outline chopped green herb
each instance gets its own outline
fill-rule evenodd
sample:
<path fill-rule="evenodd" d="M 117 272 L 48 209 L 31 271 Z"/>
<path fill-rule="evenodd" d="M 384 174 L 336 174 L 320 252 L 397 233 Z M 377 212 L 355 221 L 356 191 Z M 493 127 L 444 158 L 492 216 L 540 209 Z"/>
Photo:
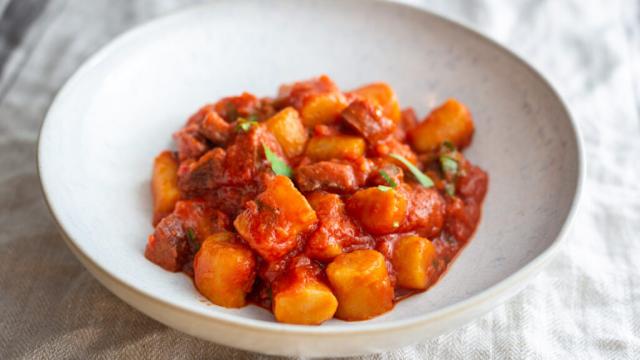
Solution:
<path fill-rule="evenodd" d="M 398 186 L 396 182 L 388 175 L 386 171 L 382 170 L 379 170 L 379 173 L 391 188 L 395 188 Z"/>
<path fill-rule="evenodd" d="M 273 172 L 277 175 L 281 175 L 291 177 L 293 173 L 292 169 L 287 165 L 285 161 L 284 161 L 274 153 L 267 146 L 263 144 L 264 153 L 267 160 L 271 165 Z"/>
<path fill-rule="evenodd" d="M 433 187 L 434 183 L 431 178 L 430 178 L 425 174 L 421 171 L 414 165 L 403 157 L 399 155 L 391 153 L 393 154 L 388 155 L 399 161 L 405 165 L 410 171 L 421 185 L 425 187 Z"/>
<path fill-rule="evenodd" d="M 258 124 L 258 122 L 253 120 L 249 120 L 244 118 L 239 118 L 236 125 L 236 131 L 240 131 L 247 132 L 251 129 L 251 127 Z"/>
<path fill-rule="evenodd" d="M 386 192 L 392 190 L 392 188 L 388 186 L 380 185 L 379 186 L 378 184 L 377 189 L 383 192 Z"/>
<path fill-rule="evenodd" d="M 197 238 L 195 232 L 193 228 L 188 228 L 186 232 L 188 240 L 195 252 L 199 251 L 200 245 L 197 241 Z"/>
<path fill-rule="evenodd" d="M 444 239 L 447 243 L 452 244 L 456 244 L 457 242 L 456 238 L 454 236 L 450 234 L 445 234 L 447 235 L 443 236 Z"/>
<path fill-rule="evenodd" d="M 458 162 L 450 156 L 448 155 L 441 155 L 439 159 L 440 161 L 441 166 L 444 173 L 450 175 L 454 175 L 457 173 L 458 169 Z"/>
<path fill-rule="evenodd" d="M 447 140 L 442 143 L 442 145 L 451 152 L 456 151 L 456 147 L 455 146 L 451 141 Z"/>
<path fill-rule="evenodd" d="M 187 231 L 187 236 L 190 242 L 191 240 L 192 242 L 196 240 L 196 236 L 194 231 L 193 228 L 188 228 Z"/>
<path fill-rule="evenodd" d="M 444 188 L 445 188 L 446 193 L 451 196 L 455 196 L 455 185 L 452 183 L 446 183 Z"/>

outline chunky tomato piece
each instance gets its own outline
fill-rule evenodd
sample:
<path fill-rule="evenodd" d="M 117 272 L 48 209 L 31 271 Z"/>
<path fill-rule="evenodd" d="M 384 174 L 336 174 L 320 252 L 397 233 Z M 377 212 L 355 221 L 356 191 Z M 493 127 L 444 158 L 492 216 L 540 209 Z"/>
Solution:
<path fill-rule="evenodd" d="M 266 190 L 257 196 L 255 201 L 247 203 L 246 208 L 234 221 L 235 228 L 248 244 L 263 257 L 268 260 L 274 260 L 282 257 L 299 245 L 300 236 L 311 229 L 317 221 L 316 213 L 311 207 L 304 196 L 298 191 L 287 177 L 277 175 L 267 186 Z"/>
<path fill-rule="evenodd" d="M 446 214 L 446 205 L 443 197 L 438 191 L 433 188 L 428 188 L 418 185 L 407 186 L 407 185 L 402 188 L 406 193 L 406 198 L 408 199 L 407 210 L 407 215 L 399 230 L 401 232 L 406 232 L 415 231 L 426 237 L 431 238 L 439 235 L 443 227 Z"/>
<path fill-rule="evenodd" d="M 309 202 L 315 211 L 319 220 L 317 229 L 314 232 L 307 240 L 305 252 L 310 258 L 326 261 L 331 260 L 346 250 L 352 250 L 355 248 L 365 248 L 371 246 L 371 238 L 364 233 L 360 228 L 347 214 L 344 203 L 338 195 L 324 192 L 315 192 L 308 196 Z"/>

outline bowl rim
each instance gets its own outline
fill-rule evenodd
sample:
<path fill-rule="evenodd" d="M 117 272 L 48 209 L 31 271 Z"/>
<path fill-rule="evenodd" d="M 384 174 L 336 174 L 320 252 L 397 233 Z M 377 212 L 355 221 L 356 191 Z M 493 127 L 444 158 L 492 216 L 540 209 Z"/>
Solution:
<path fill-rule="evenodd" d="M 469 36 L 509 56 L 542 83 L 558 101 L 564 116 L 568 119 L 576 145 L 577 157 L 577 174 L 575 188 L 571 205 L 564 222 L 552 243 L 533 259 L 501 281 L 466 299 L 434 311 L 418 315 L 409 319 L 393 320 L 381 323 L 359 322 L 350 322 L 348 327 L 325 324 L 318 326 L 288 324 L 240 317 L 236 315 L 210 311 L 199 311 L 190 307 L 170 302 L 138 288 L 112 273 L 109 269 L 101 266 L 84 251 L 80 245 L 65 229 L 54 206 L 51 202 L 47 185 L 42 175 L 45 171 L 41 156 L 46 150 L 42 144 L 42 139 L 50 135 L 51 115 L 58 106 L 63 94 L 67 93 L 69 89 L 115 50 L 132 38 L 172 20 L 214 5 L 214 3 L 207 3 L 191 5 L 149 20 L 126 30 L 108 42 L 85 60 L 58 90 L 47 111 L 41 125 L 37 142 L 36 163 L 40 186 L 45 202 L 64 241 L 90 272 L 99 271 L 101 275 L 116 285 L 123 287 L 150 301 L 167 308 L 193 316 L 204 316 L 210 321 L 216 321 L 240 328 L 254 330 L 275 331 L 285 334 L 324 335 L 370 334 L 423 325 L 462 314 L 474 309 L 494 307 L 514 289 L 541 270 L 558 250 L 566 238 L 577 213 L 583 194 L 586 161 L 581 131 L 566 102 L 546 77 L 521 57 L 505 46 L 466 25 L 413 3 L 400 0 L 374 0 L 378 3 L 386 2 L 413 11 L 421 12 L 448 25 L 459 28 Z M 139 309 L 128 300 L 116 294 L 124 301 Z M 100 282 L 113 292 L 105 282 L 98 278 Z M 352 2 L 365 2 L 368 0 L 348 0 Z"/>

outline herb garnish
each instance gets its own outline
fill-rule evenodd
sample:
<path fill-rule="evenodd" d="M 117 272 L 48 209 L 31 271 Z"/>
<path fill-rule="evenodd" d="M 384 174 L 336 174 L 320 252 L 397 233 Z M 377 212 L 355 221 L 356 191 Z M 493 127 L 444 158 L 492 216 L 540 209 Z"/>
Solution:
<path fill-rule="evenodd" d="M 457 173 L 458 169 L 458 162 L 449 155 L 441 155 L 439 159 L 443 172 L 448 175 L 454 175 Z"/>
<path fill-rule="evenodd" d="M 455 196 L 456 190 L 455 182 L 459 172 L 459 164 L 456 158 L 457 149 L 450 141 L 444 141 L 441 147 L 439 159 L 442 171 L 446 180 L 446 184 L 444 186 L 445 192 L 450 196 Z"/>
<path fill-rule="evenodd" d="M 257 125 L 258 123 L 257 121 L 244 118 L 239 118 L 236 125 L 236 131 L 240 131 L 247 132 L 252 128 L 250 127 Z"/>
<path fill-rule="evenodd" d="M 379 191 L 386 192 L 392 190 L 392 187 L 382 185 L 378 185 L 377 188 Z"/>
<path fill-rule="evenodd" d="M 444 187 L 446 193 L 450 196 L 455 196 L 455 184 L 453 183 L 446 183 Z"/>
<path fill-rule="evenodd" d="M 200 245 L 197 241 L 197 238 L 195 232 L 193 228 L 188 228 L 186 232 L 188 240 L 195 252 L 199 251 Z"/>
<path fill-rule="evenodd" d="M 430 177 L 429 177 L 421 171 L 414 165 L 403 157 L 399 155 L 393 153 L 389 155 L 389 156 L 399 161 L 405 165 L 410 171 L 416 179 L 422 186 L 427 187 L 433 187 L 434 183 Z"/>
<path fill-rule="evenodd" d="M 397 187 L 397 183 L 389 176 L 387 172 L 383 170 L 379 170 L 379 173 L 381 176 L 391 188 L 395 188 Z"/>
<path fill-rule="evenodd" d="M 271 165 L 273 172 L 277 175 L 281 175 L 291 177 L 293 172 L 291 168 L 287 165 L 285 161 L 284 161 L 274 153 L 267 146 L 263 144 L 264 153 L 267 160 Z"/>
<path fill-rule="evenodd" d="M 451 141 L 447 140 L 443 142 L 442 145 L 446 148 L 451 152 L 457 151 L 455 146 Z"/>

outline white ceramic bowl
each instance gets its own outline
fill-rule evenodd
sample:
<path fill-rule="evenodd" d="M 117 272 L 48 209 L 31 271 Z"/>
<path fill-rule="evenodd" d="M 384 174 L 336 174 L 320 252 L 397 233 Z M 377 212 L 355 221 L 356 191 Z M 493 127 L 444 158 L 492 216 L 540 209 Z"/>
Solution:
<path fill-rule="evenodd" d="M 196 7 L 150 22 L 119 37 L 86 62 L 59 92 L 42 127 L 38 153 L 40 174 L 45 197 L 69 247 L 96 278 L 123 300 L 162 323 L 198 337 L 234 347 L 273 354 L 317 356 L 361 354 L 386 350 L 435 336 L 471 320 L 517 292 L 549 260 L 565 234 L 579 195 L 583 162 L 576 128 L 558 95 L 538 73 L 507 50 L 464 27 L 424 11 L 396 3 L 357 1 L 256 1 L 223 1 Z M 479 231 L 445 276 L 433 289 L 399 303 L 390 313 L 365 322 L 345 322 L 333 320 L 316 327 L 275 323 L 270 313 L 252 305 L 236 311 L 205 304 L 186 276 L 165 271 L 142 257 L 147 235 L 152 231 L 149 182 L 152 159 L 161 150 L 171 146 L 171 133 L 181 126 L 189 114 L 208 101 L 247 90 L 260 95 L 274 95 L 279 84 L 322 74 L 330 74 L 344 90 L 375 80 L 387 81 L 397 90 L 402 106 L 413 106 L 422 116 L 433 106 L 451 96 L 461 99 L 472 111 L 478 128 L 473 144 L 466 154 L 490 174 L 490 187 Z"/>

